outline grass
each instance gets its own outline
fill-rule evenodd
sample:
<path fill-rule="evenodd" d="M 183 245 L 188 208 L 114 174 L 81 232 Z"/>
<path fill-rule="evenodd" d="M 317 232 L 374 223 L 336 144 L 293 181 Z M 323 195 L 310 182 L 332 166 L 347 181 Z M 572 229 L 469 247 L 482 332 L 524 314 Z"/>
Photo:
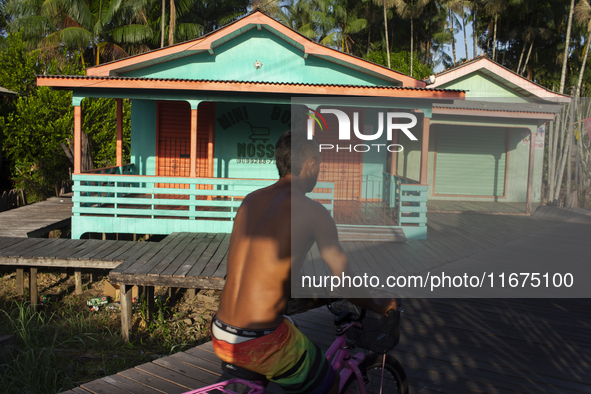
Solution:
<path fill-rule="evenodd" d="M 168 355 L 207 341 L 207 325 L 204 319 L 188 325 L 183 320 L 184 315 L 173 305 L 157 302 L 154 320 L 148 322 L 146 302 L 140 302 L 140 308 L 134 314 L 132 338 L 129 343 L 123 342 L 120 329 L 120 314 L 102 309 L 98 312 L 91 312 L 86 305 L 88 294 L 84 297 L 66 294 L 57 302 L 46 305 L 33 312 L 28 303 L 15 296 L 0 292 L 0 333 L 14 335 L 16 350 L 13 362 L 3 367 L 0 373 L 0 393 L 14 394 L 19 393 L 56 393 L 76 387 L 82 384 L 152 360 L 162 355 Z"/>

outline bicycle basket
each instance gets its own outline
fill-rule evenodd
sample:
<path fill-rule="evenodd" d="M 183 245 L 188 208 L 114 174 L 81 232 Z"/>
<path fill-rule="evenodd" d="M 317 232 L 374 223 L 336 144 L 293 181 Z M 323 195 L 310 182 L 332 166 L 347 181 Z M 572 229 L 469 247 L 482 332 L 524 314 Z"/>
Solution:
<path fill-rule="evenodd" d="M 400 319 L 400 311 L 390 311 L 388 315 L 382 315 L 368 310 L 362 324 L 363 328 L 353 326 L 344 332 L 347 338 L 354 341 L 356 346 L 373 352 L 382 354 L 386 353 L 395 347 L 399 343 L 400 329 L 399 331 Z"/>

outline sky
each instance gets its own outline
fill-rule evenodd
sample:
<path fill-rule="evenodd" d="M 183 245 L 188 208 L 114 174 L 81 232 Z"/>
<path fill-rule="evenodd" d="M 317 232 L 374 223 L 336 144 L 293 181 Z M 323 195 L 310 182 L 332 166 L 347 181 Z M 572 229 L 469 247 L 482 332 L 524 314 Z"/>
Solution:
<path fill-rule="evenodd" d="M 473 53 L 474 45 L 472 37 L 472 27 L 471 23 L 466 23 L 466 36 L 468 43 L 468 56 L 466 56 L 464 42 L 464 38 L 463 31 L 457 31 L 455 35 L 456 41 L 456 61 L 462 58 L 471 59 L 475 57 Z M 451 44 L 444 46 L 444 51 L 452 57 L 452 48 Z M 441 64 L 434 68 L 434 73 L 437 73 L 444 70 L 444 66 Z"/>

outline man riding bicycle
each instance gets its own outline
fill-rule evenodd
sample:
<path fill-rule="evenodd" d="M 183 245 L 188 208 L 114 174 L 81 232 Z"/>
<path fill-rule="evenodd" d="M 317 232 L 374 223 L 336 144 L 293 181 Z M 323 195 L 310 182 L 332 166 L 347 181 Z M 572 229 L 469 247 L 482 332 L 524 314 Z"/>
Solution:
<path fill-rule="evenodd" d="M 290 298 L 291 264 L 301 264 L 315 241 L 322 257 L 334 275 L 351 275 L 347 257 L 339 243 L 336 226 L 329 212 L 320 204 L 304 196 L 316 186 L 320 165 L 319 145 L 316 140 L 308 140 L 304 134 L 288 131 L 282 135 L 276 145 L 275 155 L 280 178 L 275 184 L 251 193 L 245 198 L 236 215 L 229 248 L 226 283 L 220 299 L 220 307 L 212 323 L 212 340 L 216 354 L 224 361 L 263 375 L 269 380 L 280 385 L 286 393 L 338 393 L 339 378 L 316 345 L 311 342 L 283 316 Z M 383 314 L 397 307 L 394 299 L 357 298 L 352 301 L 359 306 Z"/>

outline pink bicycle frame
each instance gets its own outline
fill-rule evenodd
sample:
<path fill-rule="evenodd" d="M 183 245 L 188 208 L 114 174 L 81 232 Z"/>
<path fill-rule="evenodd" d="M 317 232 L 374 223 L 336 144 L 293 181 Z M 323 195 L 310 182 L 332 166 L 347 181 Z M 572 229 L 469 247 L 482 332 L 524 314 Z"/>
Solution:
<path fill-rule="evenodd" d="M 360 352 L 351 357 L 350 352 L 346 349 L 347 343 L 345 335 L 341 333 L 335 340 L 326 353 L 326 357 L 335 371 L 340 371 L 340 375 L 339 394 L 350 377 L 354 372 L 359 382 L 359 386 L 362 394 L 366 394 L 362 375 L 358 368 L 365 357 L 364 353 Z M 265 390 L 264 386 L 258 382 L 249 381 L 238 378 L 234 378 L 226 381 L 221 382 L 199 389 L 184 393 L 185 394 L 206 394 L 213 390 L 217 390 L 223 393 L 230 394 L 237 394 L 234 392 L 224 387 L 234 384 L 241 384 L 250 388 L 249 394 L 264 394 Z M 342 332 L 355 325 L 360 326 L 360 324 L 355 322 L 346 324 L 342 328 Z"/>

